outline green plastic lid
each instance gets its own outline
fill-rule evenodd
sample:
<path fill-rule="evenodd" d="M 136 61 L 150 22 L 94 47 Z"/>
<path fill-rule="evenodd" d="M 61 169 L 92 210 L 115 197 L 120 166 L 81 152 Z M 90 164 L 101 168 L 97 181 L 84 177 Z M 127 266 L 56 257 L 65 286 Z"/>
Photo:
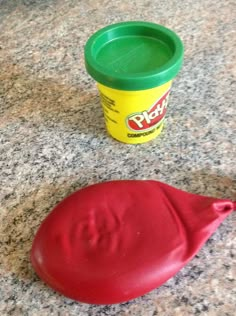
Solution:
<path fill-rule="evenodd" d="M 172 31 L 158 24 L 147 22 L 139 22 L 134 21 L 119 23 L 108 26 L 98 31 L 90 37 L 85 46 L 85 63 L 88 73 L 98 82 L 109 87 L 122 90 L 142 90 L 155 87 L 165 83 L 174 78 L 180 70 L 182 64 L 184 48 L 180 38 Z"/>

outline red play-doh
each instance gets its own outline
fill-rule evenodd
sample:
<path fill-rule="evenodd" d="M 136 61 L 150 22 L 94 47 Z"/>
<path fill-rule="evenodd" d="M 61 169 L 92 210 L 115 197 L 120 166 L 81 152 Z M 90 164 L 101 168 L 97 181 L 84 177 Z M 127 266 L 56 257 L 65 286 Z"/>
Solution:
<path fill-rule="evenodd" d="M 40 227 L 34 240 L 31 253 L 31 260 L 36 273 L 51 287 L 68 297 L 83 302 L 97 304 L 108 304 L 124 302 L 142 295 L 159 286 L 177 273 L 199 250 L 224 219 L 236 208 L 236 204 L 228 200 L 223 200 L 186 193 L 163 183 L 155 181 L 114 181 L 93 185 L 76 192 L 64 200 L 49 214 Z"/>

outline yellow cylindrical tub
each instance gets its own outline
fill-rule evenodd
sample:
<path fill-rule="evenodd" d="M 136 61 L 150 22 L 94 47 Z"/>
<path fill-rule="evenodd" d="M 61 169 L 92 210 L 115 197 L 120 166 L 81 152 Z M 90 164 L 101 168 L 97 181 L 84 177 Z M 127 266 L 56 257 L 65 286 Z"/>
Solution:
<path fill-rule="evenodd" d="M 173 79 L 177 74 L 181 68 L 183 57 L 183 46 L 179 37 L 172 31 L 160 25 L 148 22 L 124 22 L 108 26 L 100 30 L 90 37 L 85 47 L 85 63 L 88 73 L 97 81 L 107 129 L 108 133 L 114 138 L 122 142 L 134 144 L 147 142 L 158 136 L 162 130 L 167 107 L 170 90 Z"/>

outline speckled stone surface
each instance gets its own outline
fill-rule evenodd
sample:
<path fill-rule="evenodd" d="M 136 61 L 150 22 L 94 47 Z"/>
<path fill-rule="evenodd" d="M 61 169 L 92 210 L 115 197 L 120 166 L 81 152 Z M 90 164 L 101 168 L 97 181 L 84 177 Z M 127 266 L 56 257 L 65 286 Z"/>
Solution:
<path fill-rule="evenodd" d="M 58 315 L 103 316 L 107 315 L 130 316 L 187 316 L 191 315 L 216 316 L 234 316 L 236 309 L 236 212 L 228 217 L 195 258 L 173 278 L 161 287 L 142 297 L 124 304 L 109 306 L 95 306 L 77 303 L 62 296 L 47 287 L 35 274 L 29 262 L 29 252 L 34 235 L 42 220 L 61 199 L 77 189 L 96 182 L 113 179 L 156 179 L 195 193 L 235 199 L 236 181 L 236 129 L 235 80 L 236 10 L 235 1 L 189 0 L 150 1 L 145 0 L 127 1 L 101 0 L 97 1 L 49 0 L 35 1 L 31 0 L 7 1 L 0 0 L 0 244 L 0 315 L 26 315 L 33 316 Z M 103 117 L 95 84 L 85 71 L 83 59 L 83 46 L 90 35 L 99 28 L 111 23 L 125 20 L 147 20 L 162 24 L 175 30 L 183 39 L 185 46 L 185 61 L 183 69 L 174 83 L 165 128 L 158 139 L 143 145 L 128 145 L 117 142 L 106 134 Z"/>

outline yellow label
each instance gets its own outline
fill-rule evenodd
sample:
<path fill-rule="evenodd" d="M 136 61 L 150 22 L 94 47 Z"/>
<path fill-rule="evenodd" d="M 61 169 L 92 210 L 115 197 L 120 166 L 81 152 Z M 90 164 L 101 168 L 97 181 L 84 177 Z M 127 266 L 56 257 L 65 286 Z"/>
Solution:
<path fill-rule="evenodd" d="M 163 127 L 164 119 L 166 112 L 171 85 L 171 80 L 163 85 L 150 89 L 138 91 L 127 91 L 114 89 L 98 84 L 106 125 L 106 127 L 110 135 L 119 141 L 132 144 L 148 142 L 159 135 Z"/>

